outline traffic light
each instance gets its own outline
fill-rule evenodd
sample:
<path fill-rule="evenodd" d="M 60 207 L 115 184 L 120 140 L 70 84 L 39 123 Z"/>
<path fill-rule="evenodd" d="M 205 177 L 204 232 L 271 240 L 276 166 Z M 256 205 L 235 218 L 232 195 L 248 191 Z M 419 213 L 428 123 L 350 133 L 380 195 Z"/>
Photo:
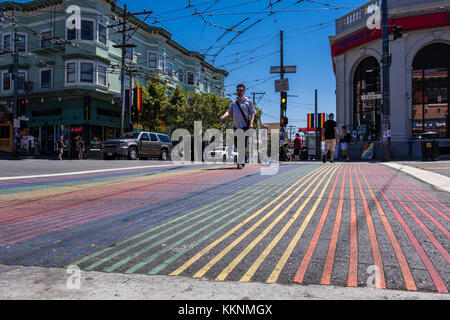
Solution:
<path fill-rule="evenodd" d="M 281 92 L 280 101 L 280 107 L 282 112 L 286 112 L 287 108 L 287 92 Z"/>
<path fill-rule="evenodd" d="M 19 100 L 18 112 L 18 116 L 25 116 L 26 112 L 26 100 Z"/>
<path fill-rule="evenodd" d="M 402 37 L 402 27 L 400 26 L 394 26 L 393 29 L 393 41 L 397 39 Z"/>
<path fill-rule="evenodd" d="M 131 109 L 131 122 L 133 123 L 137 123 L 138 121 L 138 115 L 137 106 L 134 104 L 132 104 Z"/>
<path fill-rule="evenodd" d="M 288 124 L 288 118 L 285 116 L 283 116 L 282 118 L 281 116 L 280 125 L 284 127 L 285 126 Z"/>

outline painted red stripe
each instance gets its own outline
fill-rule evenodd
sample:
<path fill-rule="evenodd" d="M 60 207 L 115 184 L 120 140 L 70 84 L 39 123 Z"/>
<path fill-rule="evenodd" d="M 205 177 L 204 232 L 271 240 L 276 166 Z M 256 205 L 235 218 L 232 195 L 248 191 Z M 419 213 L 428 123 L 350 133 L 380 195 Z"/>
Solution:
<path fill-rule="evenodd" d="M 449 293 L 442 279 L 429 258 L 423 249 L 411 230 L 392 203 L 380 187 L 373 177 L 365 167 L 366 176 L 367 175 L 376 187 L 380 193 L 386 201 L 394 214 L 396 218 L 406 233 L 416 251 L 427 269 L 439 293 Z"/>
<path fill-rule="evenodd" d="M 415 192 L 413 191 L 400 181 L 402 181 L 410 186 L 418 192 L 422 194 L 426 197 L 430 199 L 438 204 L 445 209 L 450 212 L 450 208 L 445 205 L 435 198 L 428 194 L 424 192 L 409 182 L 399 177 L 394 175 L 395 174 L 390 171 L 389 171 L 384 168 L 378 167 L 392 179 L 395 180 L 398 184 L 407 189 L 415 196 L 419 199 L 425 202 L 431 208 L 437 213 L 449 222 L 450 222 L 450 217 L 445 214 L 437 208 Z"/>
<path fill-rule="evenodd" d="M 439 250 L 449 264 L 450 264 L 450 256 L 448 253 L 430 231 L 424 224 L 411 210 L 398 195 L 393 192 L 386 182 L 383 182 L 379 176 L 374 174 L 373 176 L 388 190 L 408 213 L 424 232 L 437 249 Z M 407 196 L 410 201 L 417 207 L 419 207 L 416 202 Z"/>
<path fill-rule="evenodd" d="M 390 241 L 395 253 L 398 262 L 404 279 L 405 285 L 407 290 L 411 290 L 416 291 L 417 289 L 408 264 L 402 250 L 400 245 L 391 227 L 383 209 L 377 197 L 374 193 L 371 186 L 368 181 L 366 177 L 362 171 L 360 165 L 358 165 L 358 169 L 369 191 L 371 197 L 375 204 L 381 220 L 383 224 Z"/>
<path fill-rule="evenodd" d="M 425 210 L 406 193 L 399 188 L 395 188 L 392 190 L 395 190 L 399 192 L 409 200 L 410 202 L 414 204 L 417 209 L 421 212 L 431 221 L 435 224 L 438 229 L 442 231 L 449 239 L 450 237 L 450 232 L 438 221 Z M 380 175 L 384 177 L 386 179 L 391 178 L 381 172 L 383 171 L 379 170 L 375 171 Z M 426 203 L 428 203 L 426 200 L 420 197 L 415 197 L 418 198 Z M 412 191 L 411 194 L 415 194 Z"/>

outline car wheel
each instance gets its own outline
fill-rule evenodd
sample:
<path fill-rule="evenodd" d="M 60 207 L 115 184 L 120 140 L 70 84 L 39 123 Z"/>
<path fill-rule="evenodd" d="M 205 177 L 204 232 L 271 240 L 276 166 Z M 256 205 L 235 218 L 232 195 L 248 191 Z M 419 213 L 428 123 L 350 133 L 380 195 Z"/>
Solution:
<path fill-rule="evenodd" d="M 129 154 L 128 158 L 131 160 L 136 160 L 138 157 L 137 149 L 134 147 L 133 147 L 129 149 Z"/>
<path fill-rule="evenodd" d="M 168 155 L 167 150 L 163 149 L 160 156 L 161 160 L 165 161 L 168 160 Z"/>

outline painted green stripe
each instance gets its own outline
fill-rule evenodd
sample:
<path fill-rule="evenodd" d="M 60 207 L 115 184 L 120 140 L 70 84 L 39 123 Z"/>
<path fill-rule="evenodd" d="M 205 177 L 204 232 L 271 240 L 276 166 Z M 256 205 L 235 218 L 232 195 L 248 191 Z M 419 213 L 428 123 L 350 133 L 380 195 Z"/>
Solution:
<path fill-rule="evenodd" d="M 171 220 L 153 228 L 147 230 L 143 232 L 125 240 L 122 241 L 115 247 L 123 245 L 147 234 L 165 227 L 173 223 L 186 218 L 210 206 L 214 206 L 224 201 L 228 201 L 234 197 L 234 195 L 231 195 L 221 200 L 217 200 L 209 205 L 200 208 L 186 214 L 182 216 Z M 256 184 L 246 188 L 245 190 L 239 191 L 244 193 L 251 190 L 256 186 L 270 182 L 284 176 L 288 177 L 292 174 L 290 170 L 276 177 L 271 177 L 267 179 L 261 181 Z M 78 265 L 95 257 L 111 250 L 113 250 L 116 248 L 106 248 L 102 250 L 97 252 L 96 252 L 91 255 L 70 264 L 73 265 Z M 87 267 L 86 270 L 91 270 L 107 261 L 110 258 L 105 258 Z M 184 221 L 175 226 L 170 228 L 171 229 L 175 228 L 186 223 L 188 221 Z M 190 221 L 196 217 L 187 220 Z M 165 233 L 166 231 L 169 229 L 165 229 Z"/>
<path fill-rule="evenodd" d="M 234 195 L 231 195 L 221 200 L 217 200 L 211 204 L 205 207 L 200 208 L 193 211 L 180 217 L 173 219 L 165 223 L 145 231 L 132 237 L 122 241 L 118 243 L 116 247 L 125 244 L 145 235 L 149 233 L 165 227 L 168 225 L 190 216 L 193 214 L 210 206 L 213 206 L 223 201 L 227 201 L 234 197 Z M 116 248 L 106 248 L 101 250 L 70 264 L 71 265 L 78 265 L 95 257 L 111 250 L 113 250 Z M 261 181 L 256 184 L 246 188 L 241 192 L 245 193 L 253 188 L 257 185 L 263 184 L 279 178 L 280 177 L 288 176 L 292 174 L 290 171 L 288 171 L 277 177 L 272 177 Z M 89 266 L 84 270 L 91 270 L 96 267 L 102 264 L 108 260 L 106 257 L 105 259 L 99 261 Z M 184 224 L 186 222 L 183 222 L 177 226 Z"/>
<path fill-rule="evenodd" d="M 245 216 L 245 215 L 262 204 L 258 203 L 250 207 L 249 207 L 240 214 L 231 219 L 224 224 L 218 227 L 195 242 L 185 249 L 181 250 L 176 254 L 167 259 L 162 263 L 158 266 L 151 270 L 148 274 L 156 274 L 178 258 L 208 239 L 218 233 L 223 229 L 237 220 Z M 152 258 L 156 258 L 175 245 L 170 246 L 165 248 L 159 252 L 152 256 Z M 224 217 L 225 218 L 242 208 L 236 208 Z M 298 177 L 294 177 L 296 178 L 291 179 L 288 184 L 298 179 Z M 265 194 L 259 196 L 255 201 L 260 199 Z M 187 240 L 189 237 L 182 239 L 179 242 Z M 282 193 L 282 190 L 278 193 L 278 194 Z"/>
<path fill-rule="evenodd" d="M 233 203 L 237 207 L 233 210 L 223 215 L 218 219 L 198 229 L 194 232 L 172 244 L 157 252 L 145 260 L 141 262 L 133 267 L 124 272 L 128 274 L 133 273 L 143 267 L 151 261 L 158 257 L 164 253 L 198 234 L 199 233 L 215 224 L 216 224 L 225 219 L 236 212 L 242 209 L 237 203 Z M 250 201 L 246 202 L 246 206 L 252 203 L 257 202 L 255 205 L 248 209 L 243 213 L 232 219 L 227 223 L 221 227 L 218 228 L 213 232 L 209 234 L 215 234 L 225 226 L 232 222 L 241 217 L 248 212 L 262 203 L 258 202 L 261 198 L 265 197 L 267 193 L 264 193 Z M 227 210 L 229 208 L 224 208 L 212 216 L 211 217 L 217 216 Z M 254 195 L 250 195 L 243 200 L 238 203 L 244 202 Z M 288 182 L 288 184 L 297 179 L 291 177 Z M 269 186 L 264 189 L 268 190 L 273 186 Z M 208 219 L 204 219 L 204 220 L 196 224 L 200 223 Z M 162 242 L 169 239 L 163 239 Z M 197 225 L 189 227 L 189 229 Z M 150 246 L 154 248 L 154 245 Z"/>

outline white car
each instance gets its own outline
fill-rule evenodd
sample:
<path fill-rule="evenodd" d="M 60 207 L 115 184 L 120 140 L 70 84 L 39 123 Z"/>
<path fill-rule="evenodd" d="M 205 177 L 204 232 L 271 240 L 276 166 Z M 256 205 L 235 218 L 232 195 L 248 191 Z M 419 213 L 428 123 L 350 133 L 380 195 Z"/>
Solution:
<path fill-rule="evenodd" d="M 205 161 L 208 162 L 229 162 L 234 163 L 235 159 L 237 159 L 238 153 L 233 150 L 229 153 L 229 150 L 226 146 L 225 148 L 216 150 L 209 151 L 206 155 Z"/>

